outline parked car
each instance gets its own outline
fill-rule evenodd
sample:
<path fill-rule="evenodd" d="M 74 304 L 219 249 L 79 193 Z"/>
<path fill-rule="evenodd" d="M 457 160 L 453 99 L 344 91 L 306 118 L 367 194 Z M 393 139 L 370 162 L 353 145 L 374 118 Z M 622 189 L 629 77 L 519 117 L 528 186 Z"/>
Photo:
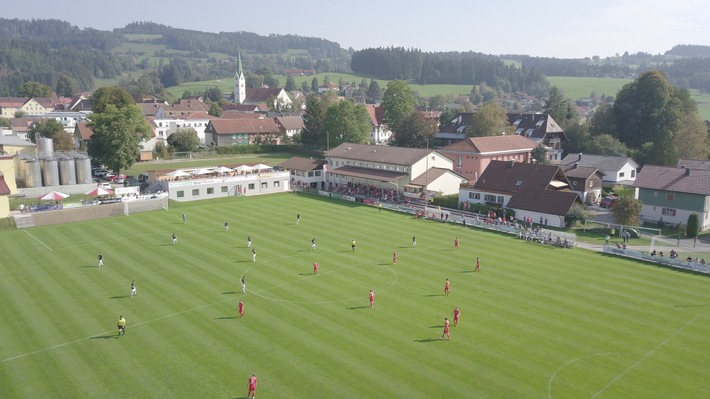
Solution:
<path fill-rule="evenodd" d="M 101 184 L 100 182 L 98 186 L 101 188 L 108 189 L 112 189 L 112 187 L 110 183 L 106 182 L 102 182 Z"/>
<path fill-rule="evenodd" d="M 604 197 L 600 203 L 600 207 L 608 209 L 612 208 L 616 203 L 618 201 L 618 197 L 613 195 L 608 196 Z"/>
<path fill-rule="evenodd" d="M 624 230 L 625 231 L 629 233 L 629 238 L 641 238 L 641 234 L 638 230 L 631 228 L 626 227 Z"/>
<path fill-rule="evenodd" d="M 123 184 L 125 180 L 126 176 L 122 174 L 118 174 L 120 175 L 115 175 L 108 178 L 110 180 L 115 183 L 119 184 Z"/>

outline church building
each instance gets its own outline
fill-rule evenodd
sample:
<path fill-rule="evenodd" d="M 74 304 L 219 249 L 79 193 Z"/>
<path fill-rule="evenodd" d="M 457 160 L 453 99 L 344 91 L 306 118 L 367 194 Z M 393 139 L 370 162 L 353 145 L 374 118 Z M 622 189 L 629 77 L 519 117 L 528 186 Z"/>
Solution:
<path fill-rule="evenodd" d="M 234 80 L 234 100 L 236 104 L 251 105 L 266 104 L 270 107 L 276 110 L 281 110 L 289 107 L 293 104 L 291 99 L 283 88 L 246 88 L 245 77 L 243 70 L 241 58 L 241 54 L 239 52 L 238 59 L 237 69 Z M 272 99 L 273 103 L 269 103 Z"/>

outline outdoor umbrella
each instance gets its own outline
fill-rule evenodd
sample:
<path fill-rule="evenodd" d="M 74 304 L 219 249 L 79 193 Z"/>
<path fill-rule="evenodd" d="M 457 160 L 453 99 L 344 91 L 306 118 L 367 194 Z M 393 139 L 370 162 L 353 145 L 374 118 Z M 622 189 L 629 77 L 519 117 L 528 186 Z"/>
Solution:
<path fill-rule="evenodd" d="M 201 175 L 214 173 L 212 170 L 204 168 L 200 168 L 192 171 L 190 172 L 194 175 Z"/>
<path fill-rule="evenodd" d="M 217 173 L 225 173 L 234 171 L 234 170 L 223 166 L 219 166 L 221 167 L 214 169 L 214 172 Z"/>
<path fill-rule="evenodd" d="M 41 200 L 48 201 L 57 201 L 62 200 L 68 197 L 70 195 L 55 191 L 51 192 L 46 194 L 38 198 Z"/>
<path fill-rule="evenodd" d="M 85 195 L 92 196 L 98 196 L 109 195 L 113 194 L 113 191 L 101 187 L 97 187 L 85 193 Z"/>
<path fill-rule="evenodd" d="M 254 169 L 255 168 L 245 165 L 241 165 L 234 168 L 232 168 L 236 171 L 244 172 L 246 171 L 250 171 Z"/>
<path fill-rule="evenodd" d="M 268 165 L 262 164 L 261 163 L 253 166 L 252 167 L 253 169 L 258 170 L 272 169 L 272 167 Z"/>
<path fill-rule="evenodd" d="M 171 177 L 182 177 L 191 176 L 189 175 L 191 174 L 181 170 L 176 170 L 166 174 L 166 176 Z"/>

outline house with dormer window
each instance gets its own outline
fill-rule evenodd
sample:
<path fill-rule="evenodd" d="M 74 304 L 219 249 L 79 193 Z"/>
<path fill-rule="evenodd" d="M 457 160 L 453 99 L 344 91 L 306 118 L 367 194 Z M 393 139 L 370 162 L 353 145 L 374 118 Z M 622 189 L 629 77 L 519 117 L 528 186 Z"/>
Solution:
<path fill-rule="evenodd" d="M 551 116 L 547 114 L 537 113 L 507 113 L 509 123 L 515 127 L 515 134 L 526 137 L 544 146 L 548 149 L 548 157 L 552 162 L 562 160 L 562 145 L 568 140 L 563 130 Z"/>
<path fill-rule="evenodd" d="M 535 221 L 542 220 L 547 220 L 547 225 L 561 228 L 565 227 L 564 218 L 574 203 L 582 203 L 577 193 L 570 190 L 570 183 L 560 168 L 554 165 L 545 165 L 533 163 L 520 163 L 513 161 L 492 161 L 475 183 L 462 185 L 459 194 L 459 202 L 479 203 L 498 208 L 508 208 L 514 210 L 517 219 L 530 218 Z"/>

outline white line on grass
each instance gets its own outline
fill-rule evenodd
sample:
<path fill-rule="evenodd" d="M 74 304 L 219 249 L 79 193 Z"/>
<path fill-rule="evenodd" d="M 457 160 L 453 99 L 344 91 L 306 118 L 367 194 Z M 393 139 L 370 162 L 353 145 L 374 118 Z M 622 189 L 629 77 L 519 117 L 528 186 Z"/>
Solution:
<path fill-rule="evenodd" d="M 596 397 L 602 393 L 608 388 L 622 378 L 622 377 L 648 357 L 651 355 L 658 349 L 679 333 L 696 320 L 703 313 L 700 313 L 697 315 L 682 326 L 667 338 L 660 343 L 654 348 L 633 364 L 628 368 L 607 384 L 600 390 L 593 395 L 590 399 L 592 399 Z"/>
<path fill-rule="evenodd" d="M 30 356 L 66 346 L 108 334 L 113 333 L 109 331 L 74 340 L 49 347 L 18 355 L 3 359 L 0 360 L 0 364 Z M 140 322 L 131 325 L 131 328 L 139 326 L 190 312 L 220 304 L 226 302 L 235 300 L 235 298 L 229 298 L 219 301 L 199 306 L 170 314 L 164 315 L 153 319 Z M 258 291 L 251 291 L 252 293 L 265 299 L 276 300 L 262 295 L 258 295 L 258 292 L 264 291 L 294 283 L 290 282 L 279 285 L 275 287 L 265 288 Z M 389 269 L 395 274 L 395 278 L 392 284 L 388 287 L 380 291 L 381 292 L 392 287 L 397 281 L 397 275 L 395 269 Z M 316 303 L 331 303 L 329 302 L 313 302 Z M 353 265 L 347 268 L 355 267 Z M 291 301 L 282 301 L 286 303 Z M 303 279 L 297 280 L 302 282 Z M 348 299 L 347 301 L 354 300 L 352 299 Z M 346 268 L 338 270 L 345 270 Z"/>
<path fill-rule="evenodd" d="M 51 248 L 44 243 L 36 237 L 30 233 L 26 230 L 22 230 L 31 237 L 42 245 L 50 251 L 53 251 L 52 248 Z"/>
<path fill-rule="evenodd" d="M 109 331 L 82 338 L 56 345 L 34 351 L 0 360 L 0 364 L 48 351 L 97 337 L 103 336 L 107 334 L 110 334 L 114 331 Z M 234 298 L 229 298 L 223 300 L 189 309 L 162 316 L 149 320 L 132 324 L 132 328 L 164 319 L 172 317 L 204 308 L 220 304 L 221 303 L 234 300 Z"/>
<path fill-rule="evenodd" d="M 552 392 L 551 394 L 552 387 L 552 383 L 558 373 L 564 368 L 571 364 L 584 359 L 592 357 L 612 355 L 615 353 L 610 352 L 608 353 L 600 353 L 587 355 L 576 358 L 569 361 L 564 364 L 557 369 L 551 376 L 548 382 L 548 399 L 552 399 Z"/>

